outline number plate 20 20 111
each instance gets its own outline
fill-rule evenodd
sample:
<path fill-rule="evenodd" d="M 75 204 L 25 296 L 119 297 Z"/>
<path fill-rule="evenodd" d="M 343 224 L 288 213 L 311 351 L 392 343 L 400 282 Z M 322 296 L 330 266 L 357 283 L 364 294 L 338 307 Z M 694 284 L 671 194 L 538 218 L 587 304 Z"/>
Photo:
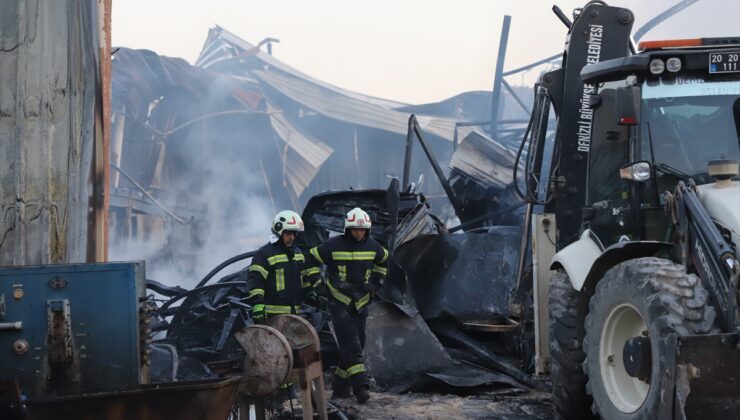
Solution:
<path fill-rule="evenodd" d="M 725 52 L 721 53 L 709 53 L 709 73 L 731 73 L 740 72 L 740 52 Z"/>

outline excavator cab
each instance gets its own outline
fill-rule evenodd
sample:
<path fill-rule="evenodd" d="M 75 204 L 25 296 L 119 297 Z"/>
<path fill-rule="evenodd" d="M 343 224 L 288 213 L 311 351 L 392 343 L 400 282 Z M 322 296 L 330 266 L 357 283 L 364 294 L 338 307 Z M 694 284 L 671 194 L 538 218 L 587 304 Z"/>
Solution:
<path fill-rule="evenodd" d="M 582 73 L 584 80 L 601 84 L 598 95 L 594 95 L 594 132 L 591 142 L 592 152 L 589 157 L 588 186 L 585 220 L 607 247 L 625 236 L 635 239 L 670 242 L 672 221 L 665 217 L 666 198 L 673 192 L 679 182 L 691 182 L 697 186 L 715 183 L 715 179 L 709 174 L 709 163 L 717 160 L 740 161 L 740 77 L 739 56 L 740 40 L 726 39 L 645 42 L 641 46 L 651 48 L 638 55 L 602 62 L 585 67 Z M 723 47 L 700 51 L 703 42 L 710 45 L 720 43 Z M 738 45 L 734 49 L 730 46 L 734 41 Z"/>
<path fill-rule="evenodd" d="M 594 134 L 592 138 L 586 204 L 586 220 L 605 246 L 616 243 L 624 235 L 667 242 L 670 225 L 664 216 L 665 192 L 674 190 L 678 182 L 692 180 L 697 186 L 715 182 L 708 172 L 709 161 L 722 160 L 740 161 L 740 72 L 718 76 L 706 76 L 698 72 L 673 74 L 670 78 L 652 77 L 639 82 L 624 80 L 603 82 L 595 99 Z M 625 211 L 632 211 L 631 204 L 642 214 L 629 217 Z M 642 227 L 630 222 L 641 219 Z M 636 127 L 632 134 L 628 133 L 630 125 Z M 630 195 L 636 195 L 635 200 L 629 200 Z M 643 184 L 634 187 L 633 182 Z"/>

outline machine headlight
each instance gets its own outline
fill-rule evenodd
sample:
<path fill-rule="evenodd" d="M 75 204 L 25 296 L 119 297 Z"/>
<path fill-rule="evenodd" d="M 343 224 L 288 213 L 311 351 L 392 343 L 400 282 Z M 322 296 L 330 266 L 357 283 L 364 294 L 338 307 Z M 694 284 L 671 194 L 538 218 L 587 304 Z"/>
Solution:
<path fill-rule="evenodd" d="M 666 60 L 665 67 L 668 72 L 675 73 L 681 70 L 682 66 L 681 60 L 677 57 L 673 57 Z"/>
<path fill-rule="evenodd" d="M 630 163 L 620 168 L 620 178 L 623 179 L 630 180 L 638 182 L 643 182 L 648 180 L 651 176 L 651 166 L 649 162 L 645 161 L 640 161 L 638 162 Z"/>
<path fill-rule="evenodd" d="M 665 63 L 660 59 L 652 59 L 649 64 L 649 69 L 652 74 L 657 75 L 658 75 L 664 72 L 665 68 Z"/>

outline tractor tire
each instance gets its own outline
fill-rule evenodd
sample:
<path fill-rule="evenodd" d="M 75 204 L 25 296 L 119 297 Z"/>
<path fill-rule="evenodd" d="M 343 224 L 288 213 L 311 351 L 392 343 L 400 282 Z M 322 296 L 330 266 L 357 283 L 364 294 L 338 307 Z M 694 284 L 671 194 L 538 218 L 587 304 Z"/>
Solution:
<path fill-rule="evenodd" d="M 685 273 L 684 267 L 664 259 L 648 257 L 631 260 L 618 264 L 605 273 L 589 303 L 589 313 L 586 318 L 584 348 L 587 355 L 583 367 L 589 378 L 586 389 L 593 399 L 592 411 L 607 420 L 619 420 L 652 419 L 657 418 L 661 398 L 660 394 L 664 357 L 659 353 L 658 340 L 650 339 L 651 363 L 648 382 L 628 376 L 622 359 L 624 345 L 627 339 L 641 335 L 651 338 L 661 338 L 673 333 L 680 335 L 705 334 L 712 330 L 716 316 L 716 310 L 707 303 L 707 293 L 697 276 Z"/>
<path fill-rule="evenodd" d="M 563 273 L 557 273 L 552 276 L 550 283 L 548 308 L 549 312 L 549 342 L 551 359 L 550 364 L 554 418 L 559 419 L 588 419 L 595 418 L 591 411 L 592 399 L 586 392 L 587 377 L 582 366 L 585 356 L 580 338 L 583 334 L 583 324 L 578 319 L 578 292 L 573 288 L 567 275 Z"/>

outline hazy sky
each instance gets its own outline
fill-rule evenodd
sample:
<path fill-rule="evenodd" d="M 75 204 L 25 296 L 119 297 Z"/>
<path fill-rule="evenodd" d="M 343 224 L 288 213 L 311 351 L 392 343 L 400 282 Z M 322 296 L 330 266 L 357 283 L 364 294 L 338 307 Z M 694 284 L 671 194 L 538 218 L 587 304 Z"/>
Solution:
<path fill-rule="evenodd" d="M 551 12 L 552 5 L 557 4 L 570 16 L 573 9 L 585 5 L 585 0 L 545 1 L 541 0 L 267 0 L 113 0 L 112 45 L 140 49 L 149 49 L 166 56 L 181 57 L 193 63 L 198 55 L 210 28 L 217 24 L 254 44 L 266 37 L 278 38 L 281 43 L 274 46 L 273 53 L 276 58 L 317 78 L 337 86 L 375 96 L 411 103 L 436 102 L 464 91 L 491 89 L 503 16 L 511 15 L 512 19 L 505 69 L 511 69 L 562 51 L 567 28 Z M 714 36 L 740 36 L 740 0 L 701 0 L 646 35 L 644 39 Z M 680 1 L 676 0 L 612 0 L 607 3 L 630 8 L 636 15 L 635 29 L 661 11 Z M 521 84 L 521 76 L 508 79 L 513 84 Z"/>

